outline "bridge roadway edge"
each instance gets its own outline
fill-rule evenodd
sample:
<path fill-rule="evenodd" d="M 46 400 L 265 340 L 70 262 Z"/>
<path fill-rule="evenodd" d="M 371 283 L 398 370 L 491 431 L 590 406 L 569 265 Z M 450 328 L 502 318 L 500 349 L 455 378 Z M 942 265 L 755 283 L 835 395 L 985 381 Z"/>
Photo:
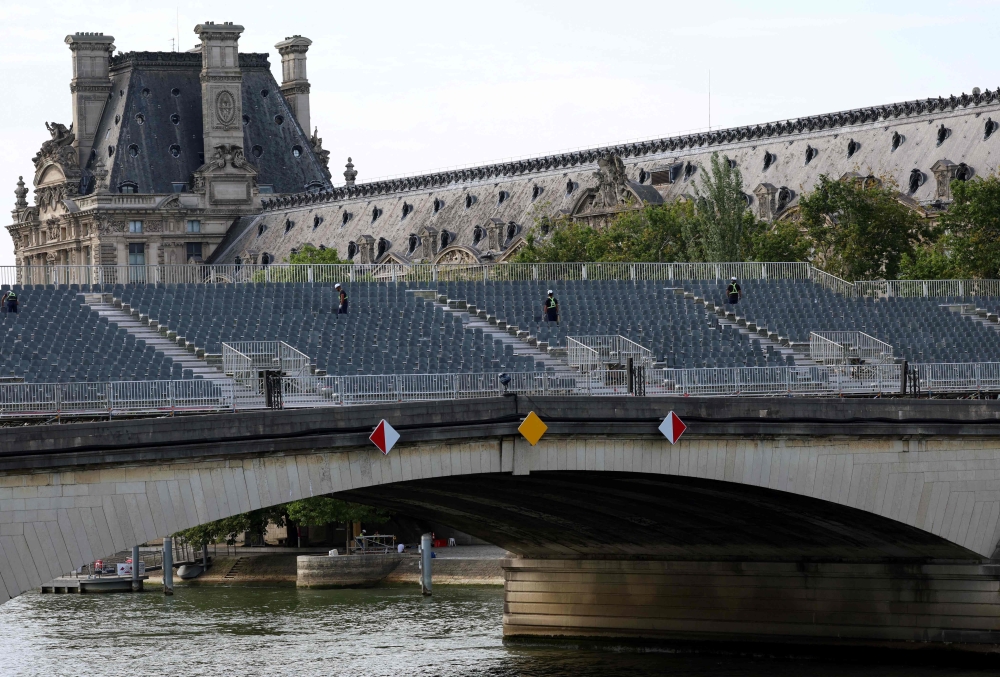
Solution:
<path fill-rule="evenodd" d="M 91 559 L 212 519 L 304 496 L 336 493 L 348 499 L 429 510 L 438 521 L 474 528 L 523 556 L 507 562 L 504 621 L 507 636 L 583 636 L 941 647 L 997 652 L 1000 642 L 1000 568 L 989 561 L 998 540 L 1000 509 L 1000 402 L 762 398 L 758 399 L 506 397 L 443 403 L 411 403 L 318 410 L 291 410 L 8 429 L 0 433 L 0 600 L 16 595 Z M 719 524 L 763 504 L 775 521 L 734 550 L 738 534 L 718 532 Z M 371 428 L 384 416 L 400 429 L 404 439 L 389 457 L 381 457 L 366 440 Z M 551 428 L 537 447 L 529 447 L 515 432 L 528 410 L 535 410 Z M 655 429 L 671 408 L 692 427 L 674 448 Z M 704 506 L 730 501 L 715 512 L 671 518 L 688 503 L 704 499 Z M 663 524 L 678 542 L 643 541 L 635 533 L 656 531 Z M 624 505 L 647 509 L 650 525 L 637 530 Z M 559 525 L 570 525 L 565 541 L 539 545 Z M 573 514 L 589 512 L 608 524 L 572 522 Z M 721 537 L 721 542 L 691 541 L 701 531 Z M 794 534 L 810 536 L 796 545 Z"/>

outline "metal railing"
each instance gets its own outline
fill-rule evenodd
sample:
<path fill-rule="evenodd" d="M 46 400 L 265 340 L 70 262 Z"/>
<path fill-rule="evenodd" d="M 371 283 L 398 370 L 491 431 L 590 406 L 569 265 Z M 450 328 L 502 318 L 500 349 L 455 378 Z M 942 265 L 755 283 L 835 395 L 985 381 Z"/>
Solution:
<path fill-rule="evenodd" d="M 233 384 L 228 381 L 193 379 L 177 381 L 127 381 L 96 383 L 84 382 L 49 384 L 30 383 L 0 384 L 0 417 L 106 415 L 110 416 L 164 412 L 227 411 L 234 409 Z"/>
<path fill-rule="evenodd" d="M 492 264 L 257 264 L 99 265 L 53 266 L 0 266 L 0 284 L 57 285 L 280 283 L 284 282 L 317 283 L 378 281 L 427 281 L 469 280 L 478 281 L 644 280 L 669 281 L 695 279 L 728 280 L 732 275 L 741 279 L 811 279 L 809 263 L 555 263 L 533 264 L 512 263 Z"/>
<path fill-rule="evenodd" d="M 909 365 L 909 370 L 913 373 L 921 391 L 929 394 L 944 393 L 1000 392 L 1000 363 L 930 363 Z"/>
<path fill-rule="evenodd" d="M 538 396 L 591 396 L 636 394 L 650 396 L 810 396 L 895 394 L 903 391 L 903 364 L 865 364 L 679 369 L 595 369 L 582 373 L 524 372 L 508 374 L 510 382 L 503 384 L 499 373 L 410 374 L 354 376 L 288 376 L 280 378 L 281 400 L 283 408 L 321 407 L 494 397 L 509 393 Z M 42 384 L 24 383 L 0 384 L 0 418 L 146 415 L 193 412 L 223 412 L 266 407 L 258 376 L 247 389 L 230 380 L 204 380 Z M 1000 392 L 1000 363 L 931 363 L 907 365 L 908 377 L 922 394 Z"/>
<path fill-rule="evenodd" d="M 662 375 L 662 391 L 656 383 L 647 385 L 647 394 L 675 394 L 687 396 L 841 395 L 859 395 L 889 393 L 899 393 L 901 384 L 902 364 L 866 364 L 860 365 L 802 366 L 656 370 L 648 377 L 655 380 Z"/>
<path fill-rule="evenodd" d="M 890 364 L 895 360 L 893 347 L 889 344 L 865 333 L 856 331 L 820 331 L 810 333 L 810 358 L 824 365 L 842 365 L 868 363 Z"/>
<path fill-rule="evenodd" d="M 887 280 L 859 281 L 854 283 L 857 296 L 886 297 L 965 297 L 977 296 L 1000 297 L 1000 280 L 992 279 L 951 279 L 949 280 Z"/>
<path fill-rule="evenodd" d="M 354 543 L 351 545 L 349 554 L 387 554 L 397 552 L 395 535 L 359 535 L 354 538 Z"/>
<path fill-rule="evenodd" d="M 417 401 L 460 399 L 497 396 L 506 392 L 539 395 L 570 395 L 579 394 L 575 378 L 544 372 L 508 373 L 510 380 L 505 386 L 497 373 L 410 374 L 382 375 L 288 377 L 281 379 L 283 408 L 289 408 Z"/>
<path fill-rule="evenodd" d="M 61 285 L 171 284 L 311 283 L 386 281 L 434 282 L 439 281 L 484 281 L 648 280 L 669 282 L 688 280 L 727 280 L 733 276 L 743 280 L 804 279 L 848 297 L 940 297 L 1000 296 L 1000 279 L 910 280 L 877 280 L 849 282 L 805 263 L 787 262 L 765 263 L 721 263 L 554 263 L 446 264 L 219 264 L 0 266 L 0 284 Z"/>
<path fill-rule="evenodd" d="M 257 378 L 259 371 L 276 370 L 287 376 L 305 376 L 309 374 L 311 362 L 309 356 L 282 341 L 242 341 L 222 343 L 223 371 L 238 380 L 249 377 Z"/>
<path fill-rule="evenodd" d="M 567 359 L 569 366 L 584 372 L 616 365 L 626 365 L 630 358 L 636 365 L 651 368 L 655 361 L 652 352 L 640 344 L 619 335 L 598 335 L 596 336 L 587 336 L 567 337 Z"/>

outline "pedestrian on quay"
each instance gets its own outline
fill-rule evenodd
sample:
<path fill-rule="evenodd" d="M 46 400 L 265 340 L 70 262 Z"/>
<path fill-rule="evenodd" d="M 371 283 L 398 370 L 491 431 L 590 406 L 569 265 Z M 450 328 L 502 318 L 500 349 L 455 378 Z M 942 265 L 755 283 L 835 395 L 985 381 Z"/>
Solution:
<path fill-rule="evenodd" d="M 339 282 L 334 286 L 338 293 L 339 301 L 337 314 L 348 314 L 348 296 Z"/>
<path fill-rule="evenodd" d="M 13 291 L 9 291 L 4 295 L 5 301 L 5 305 L 8 313 L 17 313 L 18 311 L 19 302 L 16 293 Z"/>
<path fill-rule="evenodd" d="M 6 314 L 7 308 L 6 302 L 10 292 L 6 290 L 0 298 L 0 313 Z"/>

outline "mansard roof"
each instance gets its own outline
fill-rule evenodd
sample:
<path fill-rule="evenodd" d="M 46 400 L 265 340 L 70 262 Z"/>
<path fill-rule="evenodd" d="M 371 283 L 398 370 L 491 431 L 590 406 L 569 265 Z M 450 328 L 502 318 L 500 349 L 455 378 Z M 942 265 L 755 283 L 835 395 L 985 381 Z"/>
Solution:
<path fill-rule="evenodd" d="M 508 178 L 549 171 L 570 170 L 581 165 L 592 165 L 602 156 L 613 154 L 623 158 L 641 159 L 666 153 L 704 151 L 734 143 L 758 141 L 762 143 L 793 135 L 896 120 L 991 105 L 1000 104 L 1000 88 L 956 96 L 930 98 L 856 109 L 766 123 L 589 149 L 507 162 L 340 187 L 318 194 L 290 195 L 263 201 L 264 211 L 322 202 L 378 196 L 414 190 L 422 190 L 493 179 Z"/>
<path fill-rule="evenodd" d="M 86 164 L 85 193 L 93 190 L 92 172 L 99 155 L 110 172 L 109 186 L 113 192 L 124 183 L 134 184 L 139 193 L 171 193 L 175 184 L 190 184 L 192 173 L 204 163 L 200 72 L 203 61 L 199 53 L 153 52 L 128 52 L 111 58 L 112 89 L 95 137 L 94 148 Z M 239 54 L 239 62 L 243 72 L 242 95 L 245 155 L 258 171 L 258 185 L 271 186 L 274 193 L 293 193 L 312 188 L 330 186 L 322 167 L 314 155 L 308 134 L 301 128 L 270 71 L 267 54 Z"/>

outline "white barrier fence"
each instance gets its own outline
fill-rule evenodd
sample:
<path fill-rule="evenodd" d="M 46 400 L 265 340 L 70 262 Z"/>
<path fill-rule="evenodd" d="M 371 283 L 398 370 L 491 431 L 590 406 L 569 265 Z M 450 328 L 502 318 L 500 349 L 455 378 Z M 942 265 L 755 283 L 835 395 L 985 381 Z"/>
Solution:
<path fill-rule="evenodd" d="M 516 263 L 482 264 L 227 264 L 26 266 L 0 266 L 0 284 L 64 285 L 165 284 L 315 283 L 379 281 L 403 281 L 430 282 L 454 280 L 491 282 L 502 281 L 649 280 L 665 281 L 703 279 L 726 280 L 733 276 L 743 279 L 816 279 L 828 287 L 838 279 L 813 269 L 806 263 L 558 263 L 528 264 Z"/>
<path fill-rule="evenodd" d="M 506 281 L 645 280 L 670 282 L 688 280 L 728 281 L 733 275 L 742 280 L 806 279 L 847 297 L 964 297 L 979 296 L 1000 297 L 1000 279 L 905 280 L 878 280 L 849 282 L 804 263 L 788 262 L 764 263 L 741 262 L 737 263 L 603 263 L 399 264 L 219 264 L 0 266 L 0 284 L 45 285 L 184 284 L 297 283 L 319 283 L 381 281 L 435 282 L 452 280 L 493 282 Z"/>
<path fill-rule="evenodd" d="M 281 377 L 281 401 L 284 408 L 340 406 L 394 402 L 450 400 L 500 396 L 504 394 L 578 396 L 622 395 L 639 392 L 647 396 L 862 396 L 899 394 L 903 387 L 903 364 L 866 364 L 702 369 L 636 369 L 630 374 L 626 369 L 602 369 L 566 375 L 547 372 L 508 373 L 509 381 L 504 383 L 500 374 L 480 373 Z M 232 411 L 265 408 L 264 388 L 248 388 L 231 380 L 197 380 L 43 384 L 24 383 L 0 384 L 0 418 L 145 415 L 156 414 Z M 912 395 L 1000 393 L 1000 363 L 908 364 L 907 391 Z"/>
<path fill-rule="evenodd" d="M 131 415 L 136 414 L 227 411 L 234 410 L 232 382 L 196 379 L 177 381 L 150 381 L 42 384 L 26 383 L 0 384 L 0 417 Z"/>
<path fill-rule="evenodd" d="M 894 362 L 893 346 L 865 333 L 856 331 L 819 331 L 810 333 L 810 358 L 825 365 L 835 365 L 858 364 L 863 362 L 884 364 Z"/>
<path fill-rule="evenodd" d="M 612 365 L 625 365 L 630 357 L 637 366 L 651 367 L 655 361 L 652 352 L 647 348 L 625 337 L 618 335 L 600 335 L 596 336 L 585 336 L 567 337 L 567 361 L 569 366 L 585 372 L 597 369 L 605 369 Z"/>

